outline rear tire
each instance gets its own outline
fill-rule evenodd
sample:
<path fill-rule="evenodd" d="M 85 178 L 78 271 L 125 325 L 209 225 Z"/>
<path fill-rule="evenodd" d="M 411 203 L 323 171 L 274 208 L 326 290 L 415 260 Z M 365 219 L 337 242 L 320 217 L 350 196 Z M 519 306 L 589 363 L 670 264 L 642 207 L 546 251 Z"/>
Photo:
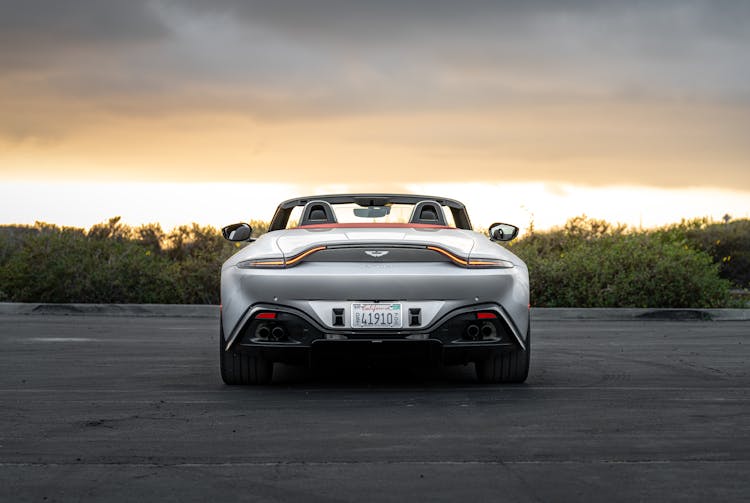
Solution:
<path fill-rule="evenodd" d="M 526 340 L 526 349 L 509 352 L 495 353 L 486 359 L 475 361 L 475 367 L 478 380 L 483 383 L 521 383 L 525 381 L 528 375 L 530 363 L 531 345 L 531 337 L 529 328 Z"/>
<path fill-rule="evenodd" d="M 225 340 L 224 342 L 223 324 L 220 323 L 219 347 L 220 370 L 223 383 L 230 385 L 245 385 L 268 384 L 272 381 L 273 366 L 273 362 L 263 358 L 260 354 L 239 352 L 232 349 L 228 350 L 224 348 Z"/>

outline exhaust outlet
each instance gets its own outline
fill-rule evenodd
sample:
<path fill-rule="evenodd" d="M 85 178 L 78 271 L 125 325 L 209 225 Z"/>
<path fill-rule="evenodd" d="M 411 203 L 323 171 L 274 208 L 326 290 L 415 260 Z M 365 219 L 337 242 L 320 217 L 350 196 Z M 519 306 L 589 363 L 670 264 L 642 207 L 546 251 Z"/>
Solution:
<path fill-rule="evenodd" d="M 256 336 L 259 338 L 263 339 L 267 339 L 271 336 L 271 332 L 269 329 L 266 325 L 261 325 L 256 331 Z"/>
<path fill-rule="evenodd" d="M 495 328 L 491 323 L 487 323 L 482 326 L 481 331 L 483 337 L 486 338 L 490 338 L 495 336 L 496 334 Z"/>
<path fill-rule="evenodd" d="M 466 331 L 466 335 L 468 339 L 473 340 L 477 340 L 480 332 L 479 326 L 472 324 L 467 327 Z"/>
<path fill-rule="evenodd" d="M 271 331 L 271 336 L 272 340 L 276 341 L 280 341 L 286 339 L 286 335 L 285 331 L 282 327 L 276 326 Z"/>

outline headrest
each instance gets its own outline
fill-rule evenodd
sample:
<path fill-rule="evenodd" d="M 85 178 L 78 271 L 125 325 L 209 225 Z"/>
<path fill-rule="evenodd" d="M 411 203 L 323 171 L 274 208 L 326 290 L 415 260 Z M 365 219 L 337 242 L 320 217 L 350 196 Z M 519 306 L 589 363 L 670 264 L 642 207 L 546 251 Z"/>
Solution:
<path fill-rule="evenodd" d="M 307 203 L 303 209 L 301 220 L 299 226 L 320 224 L 337 223 L 332 207 L 328 202 L 320 200 L 314 200 Z"/>
<path fill-rule="evenodd" d="M 431 201 L 422 201 L 416 204 L 408 223 L 430 224 L 437 225 L 448 225 L 442 209 L 437 201 Z"/>
<path fill-rule="evenodd" d="M 315 207 L 311 209 L 310 216 L 309 215 L 310 220 L 326 220 L 326 212 L 320 207 Z"/>
<path fill-rule="evenodd" d="M 421 211 L 420 216 L 420 220 L 433 220 L 437 221 L 437 215 L 435 212 L 434 208 L 428 207 L 424 207 Z"/>

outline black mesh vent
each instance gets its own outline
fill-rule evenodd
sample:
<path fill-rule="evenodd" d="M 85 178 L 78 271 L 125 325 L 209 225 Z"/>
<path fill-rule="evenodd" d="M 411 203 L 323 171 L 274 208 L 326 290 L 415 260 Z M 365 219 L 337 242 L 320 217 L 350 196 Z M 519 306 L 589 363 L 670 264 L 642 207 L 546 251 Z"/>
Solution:
<path fill-rule="evenodd" d="M 333 322 L 332 325 L 335 326 L 344 326 L 345 322 L 344 321 L 344 309 L 342 308 L 333 308 L 332 313 Z"/>
<path fill-rule="evenodd" d="M 421 326 L 421 308 L 409 308 L 409 326 Z"/>

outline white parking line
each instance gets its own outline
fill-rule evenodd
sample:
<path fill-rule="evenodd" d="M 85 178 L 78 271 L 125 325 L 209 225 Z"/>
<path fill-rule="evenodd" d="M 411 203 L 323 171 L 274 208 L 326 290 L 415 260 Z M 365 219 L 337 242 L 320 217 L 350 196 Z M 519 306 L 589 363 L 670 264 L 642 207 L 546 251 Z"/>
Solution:
<path fill-rule="evenodd" d="M 35 337 L 33 338 L 24 339 L 25 341 L 42 342 L 88 342 L 100 340 L 100 339 L 87 338 L 79 337 Z"/>

